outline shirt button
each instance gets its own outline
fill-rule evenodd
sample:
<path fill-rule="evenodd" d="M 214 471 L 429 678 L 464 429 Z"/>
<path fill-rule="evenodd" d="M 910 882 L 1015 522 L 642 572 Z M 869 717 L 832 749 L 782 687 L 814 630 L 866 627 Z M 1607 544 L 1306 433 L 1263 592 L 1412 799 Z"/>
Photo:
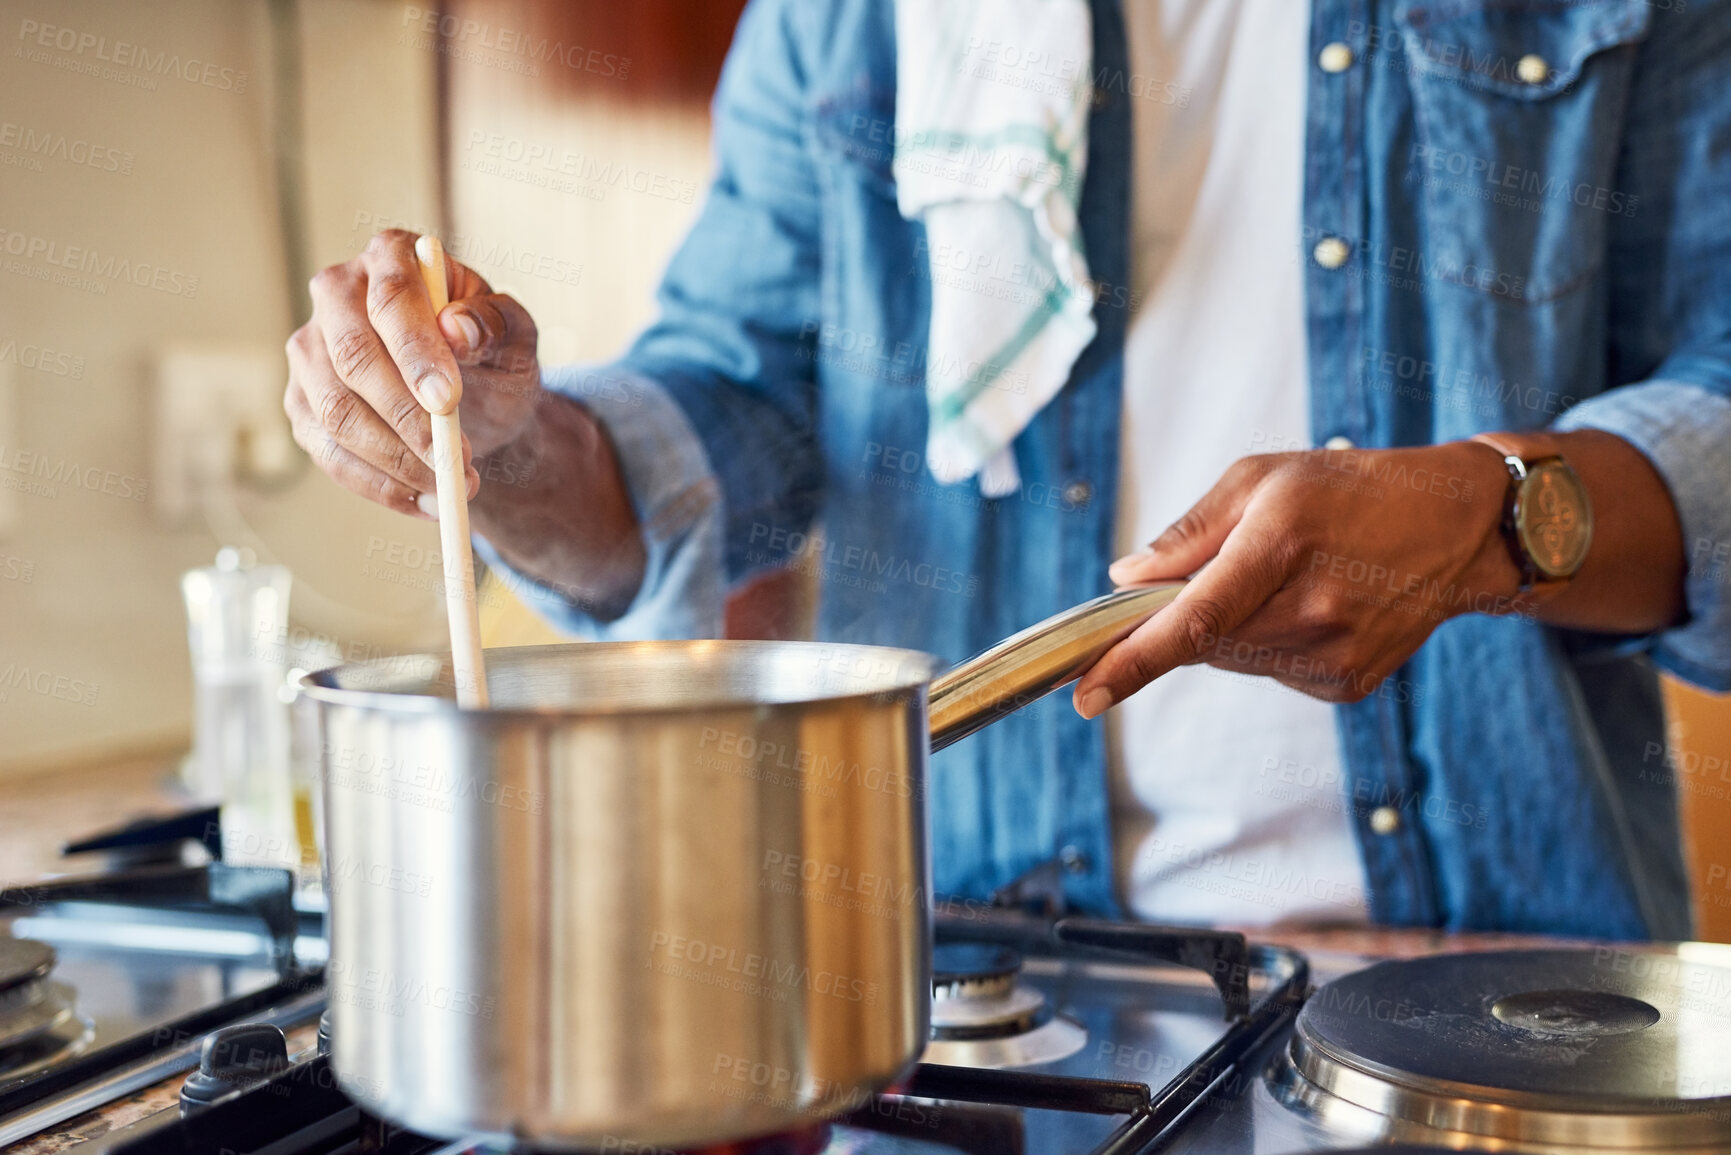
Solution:
<path fill-rule="evenodd" d="M 1535 54 L 1528 54 L 1518 60 L 1516 66 L 1516 75 L 1523 82 L 1530 85 L 1542 84 L 1550 75 L 1549 65 L 1543 58 Z"/>
<path fill-rule="evenodd" d="M 1323 446 L 1326 450 L 1337 451 L 1349 450 L 1355 448 L 1354 442 L 1348 437 L 1341 435 L 1337 435 L 1327 439 Z"/>
<path fill-rule="evenodd" d="M 1313 257 L 1321 267 L 1331 270 L 1337 269 L 1344 265 L 1349 258 L 1351 250 L 1349 244 L 1341 238 L 1330 236 L 1318 241 L 1313 250 Z"/>
<path fill-rule="evenodd" d="M 1086 872 L 1089 864 L 1086 855 L 1077 847 L 1073 845 L 1065 845 L 1059 853 L 1059 861 L 1066 870 L 1073 874 L 1080 874 Z"/>
<path fill-rule="evenodd" d="M 1395 808 L 1390 806 L 1381 806 L 1374 809 L 1369 816 L 1370 827 L 1375 834 L 1385 836 L 1393 834 L 1401 828 L 1401 819 L 1399 811 Z"/>
<path fill-rule="evenodd" d="M 1084 505 L 1090 500 L 1092 493 L 1092 487 L 1087 481 L 1079 480 L 1068 483 L 1062 492 L 1062 497 L 1067 504 L 1074 507 Z"/>
<path fill-rule="evenodd" d="M 1351 48 L 1343 42 L 1332 42 L 1322 48 L 1318 56 L 1318 63 L 1322 71 L 1333 74 L 1343 72 L 1351 66 L 1354 58 Z"/>

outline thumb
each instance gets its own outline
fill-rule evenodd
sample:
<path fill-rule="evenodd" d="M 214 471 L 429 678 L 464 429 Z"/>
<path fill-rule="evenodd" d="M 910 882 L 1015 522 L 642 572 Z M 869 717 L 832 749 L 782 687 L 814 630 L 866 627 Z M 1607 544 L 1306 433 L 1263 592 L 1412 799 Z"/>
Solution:
<path fill-rule="evenodd" d="M 536 335 L 535 326 L 522 306 L 511 297 L 501 294 L 485 294 L 452 302 L 441 311 L 438 318 L 439 326 L 460 365 L 470 366 L 492 361 L 526 339 L 529 351 L 534 351 Z"/>
<path fill-rule="evenodd" d="M 1238 524 L 1253 492 L 1273 466 L 1271 457 L 1246 457 L 1231 465 L 1218 482 L 1186 513 L 1141 550 L 1115 560 L 1109 568 L 1109 577 L 1118 586 L 1184 578 L 1194 573 L 1217 554 L 1232 529 Z"/>

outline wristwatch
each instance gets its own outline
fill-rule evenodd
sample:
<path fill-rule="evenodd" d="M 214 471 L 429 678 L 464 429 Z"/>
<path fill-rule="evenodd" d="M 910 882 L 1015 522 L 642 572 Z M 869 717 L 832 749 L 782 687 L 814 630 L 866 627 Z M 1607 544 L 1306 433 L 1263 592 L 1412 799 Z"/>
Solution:
<path fill-rule="evenodd" d="M 1578 475 L 1561 455 L 1553 453 L 1529 457 L 1491 433 L 1471 438 L 1501 452 L 1510 475 L 1501 528 L 1512 557 L 1521 574 L 1520 593 L 1544 595 L 1560 590 L 1581 568 L 1593 538 L 1593 516 L 1589 496 Z"/>

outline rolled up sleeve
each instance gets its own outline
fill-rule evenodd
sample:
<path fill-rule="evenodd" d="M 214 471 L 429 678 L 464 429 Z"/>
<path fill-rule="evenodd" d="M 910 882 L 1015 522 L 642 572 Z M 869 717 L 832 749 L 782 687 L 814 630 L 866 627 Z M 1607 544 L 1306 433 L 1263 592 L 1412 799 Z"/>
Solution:
<path fill-rule="evenodd" d="M 515 595 L 558 630 L 589 640 L 637 640 L 721 636 L 725 595 L 721 492 L 703 445 L 680 406 L 652 379 L 613 367 L 602 369 L 574 366 L 547 372 L 544 383 L 551 390 L 576 400 L 592 413 L 612 442 L 642 534 L 646 553 L 645 575 L 636 597 L 621 617 L 602 622 L 565 594 L 512 568 L 486 539 L 476 536 L 475 550 Z"/>
<path fill-rule="evenodd" d="M 1617 435 L 1644 453 L 1668 486 L 1681 524 L 1688 561 L 1686 588 L 1687 615 L 1682 624 L 1655 635 L 1650 643 L 1654 659 L 1661 667 L 1683 679 L 1715 691 L 1731 690 L 1731 399 L 1711 389 L 1683 381 L 1659 379 L 1609 390 L 1570 409 L 1554 423 L 1558 430 L 1596 429 Z"/>

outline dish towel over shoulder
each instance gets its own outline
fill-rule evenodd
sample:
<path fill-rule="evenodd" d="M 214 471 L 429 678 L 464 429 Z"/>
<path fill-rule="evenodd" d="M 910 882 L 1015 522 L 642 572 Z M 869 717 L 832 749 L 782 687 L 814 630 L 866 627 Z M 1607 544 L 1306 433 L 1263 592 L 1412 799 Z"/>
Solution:
<path fill-rule="evenodd" d="M 1091 19 L 1087 0 L 896 0 L 897 96 L 894 172 L 901 214 L 925 223 L 932 291 L 927 367 L 929 469 L 939 483 L 952 484 L 977 475 L 986 497 L 1008 496 L 1021 487 L 1011 443 L 1064 384 L 1076 359 L 1095 334 L 1092 292 L 1076 214 L 1087 156 L 1087 127 L 1091 101 Z"/>

